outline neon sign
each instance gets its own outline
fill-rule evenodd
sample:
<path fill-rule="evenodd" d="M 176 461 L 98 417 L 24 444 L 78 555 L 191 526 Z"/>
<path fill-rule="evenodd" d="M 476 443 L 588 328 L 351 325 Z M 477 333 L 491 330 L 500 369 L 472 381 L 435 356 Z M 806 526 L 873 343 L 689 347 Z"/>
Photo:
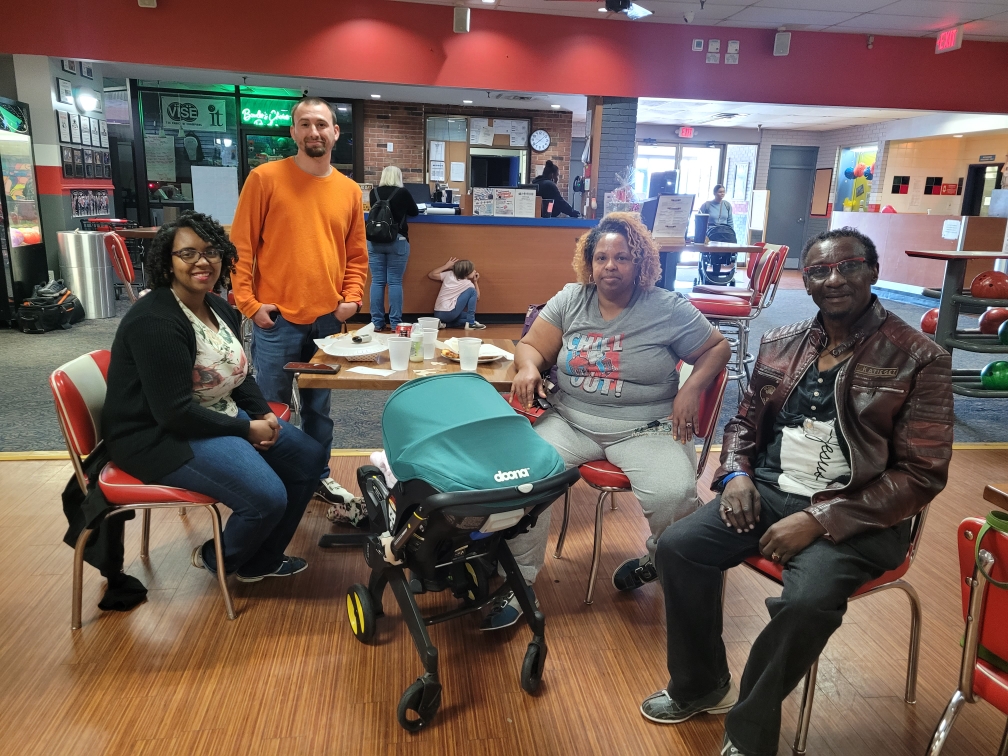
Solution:
<path fill-rule="evenodd" d="M 240 118 L 242 125 L 272 128 L 286 128 L 291 126 L 292 122 L 290 114 L 290 108 L 293 102 L 285 100 L 243 98 L 241 102 Z"/>
<path fill-rule="evenodd" d="M 960 49 L 962 45 L 963 27 L 958 26 L 940 32 L 937 38 L 935 52 L 938 54 Z"/>

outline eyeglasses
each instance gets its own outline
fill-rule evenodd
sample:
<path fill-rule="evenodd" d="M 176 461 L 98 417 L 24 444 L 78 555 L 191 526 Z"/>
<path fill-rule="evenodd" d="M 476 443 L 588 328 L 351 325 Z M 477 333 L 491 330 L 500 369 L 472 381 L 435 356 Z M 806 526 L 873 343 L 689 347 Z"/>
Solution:
<path fill-rule="evenodd" d="M 831 275 L 833 270 L 836 269 L 842 277 L 846 278 L 859 272 L 866 262 L 866 258 L 861 257 L 845 259 L 835 263 L 816 265 L 803 268 L 803 275 L 813 281 L 821 282 L 827 280 Z"/>
<path fill-rule="evenodd" d="M 194 264 L 202 257 L 212 264 L 221 261 L 221 252 L 213 247 L 208 247 L 201 252 L 193 248 L 187 248 L 172 252 L 172 255 L 177 257 L 187 264 Z"/>

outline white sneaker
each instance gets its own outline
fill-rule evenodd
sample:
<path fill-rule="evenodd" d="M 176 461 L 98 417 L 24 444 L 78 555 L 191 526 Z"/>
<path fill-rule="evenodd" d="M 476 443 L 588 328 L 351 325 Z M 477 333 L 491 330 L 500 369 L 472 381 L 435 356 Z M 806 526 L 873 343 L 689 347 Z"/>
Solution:
<path fill-rule="evenodd" d="M 466 323 L 464 327 L 466 331 L 467 330 L 479 330 L 484 329 L 487 327 L 480 322 L 474 320 L 472 324 Z"/>
<path fill-rule="evenodd" d="M 356 497 L 331 477 L 320 480 L 316 490 L 315 495 L 322 498 L 330 504 L 347 504 L 353 501 Z"/>

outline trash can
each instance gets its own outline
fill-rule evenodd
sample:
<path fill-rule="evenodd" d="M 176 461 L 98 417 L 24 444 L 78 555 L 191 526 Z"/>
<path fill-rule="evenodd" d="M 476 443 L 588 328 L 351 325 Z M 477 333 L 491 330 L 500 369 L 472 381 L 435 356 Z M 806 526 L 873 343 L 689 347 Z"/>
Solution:
<path fill-rule="evenodd" d="M 59 257 L 62 278 L 64 282 L 81 301 L 84 307 L 86 319 L 100 319 L 112 317 L 116 314 L 114 282 L 115 278 L 111 260 L 104 245 L 104 232 L 78 231 L 58 233 Z"/>

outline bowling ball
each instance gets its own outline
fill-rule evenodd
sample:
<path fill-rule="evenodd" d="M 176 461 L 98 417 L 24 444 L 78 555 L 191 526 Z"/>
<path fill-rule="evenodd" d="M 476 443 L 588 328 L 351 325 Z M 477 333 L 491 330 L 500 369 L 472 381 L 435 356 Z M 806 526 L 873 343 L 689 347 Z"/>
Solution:
<path fill-rule="evenodd" d="M 931 308 L 922 316 L 920 324 L 922 332 L 934 335 L 936 330 L 939 308 Z"/>
<path fill-rule="evenodd" d="M 1008 320 L 1004 321 L 998 329 L 998 335 L 1000 343 L 1003 344 L 1008 345 L 1008 324 Z"/>
<path fill-rule="evenodd" d="M 972 296 L 980 298 L 1008 299 L 1008 274 L 997 271 L 984 271 L 975 277 L 970 287 L 970 292 Z"/>
<path fill-rule="evenodd" d="M 981 371 L 981 382 L 984 389 L 1003 390 L 1008 390 L 1008 361 L 997 361 L 987 364 Z"/>
<path fill-rule="evenodd" d="M 1001 324 L 1008 320 L 1008 308 L 989 308 L 979 317 L 979 329 L 982 334 L 997 334 Z"/>

